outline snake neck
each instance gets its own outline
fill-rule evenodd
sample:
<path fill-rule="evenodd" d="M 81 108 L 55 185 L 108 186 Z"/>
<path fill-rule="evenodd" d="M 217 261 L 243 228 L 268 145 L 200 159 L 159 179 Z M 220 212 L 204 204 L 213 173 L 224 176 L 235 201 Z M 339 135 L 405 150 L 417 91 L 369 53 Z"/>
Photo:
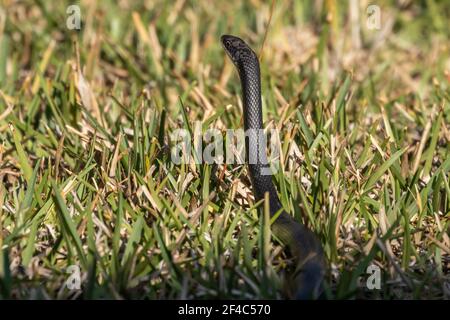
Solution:
<path fill-rule="evenodd" d="M 241 82 L 243 99 L 244 113 L 244 126 L 246 130 L 250 129 L 255 130 L 263 129 L 262 109 L 261 90 L 260 70 L 259 63 L 256 57 L 247 60 L 245 63 L 238 64 L 238 69 Z"/>
<path fill-rule="evenodd" d="M 272 173 L 269 166 L 266 153 L 266 138 L 264 133 L 262 112 L 261 89 L 260 71 L 259 62 L 255 54 L 238 67 L 240 79 L 242 84 L 244 115 L 244 126 L 246 133 L 246 155 L 248 162 L 248 166 L 253 187 L 255 199 L 258 201 L 264 199 L 265 193 L 269 194 L 270 213 L 273 215 L 282 207 L 278 198 L 277 193 L 272 181 Z"/>

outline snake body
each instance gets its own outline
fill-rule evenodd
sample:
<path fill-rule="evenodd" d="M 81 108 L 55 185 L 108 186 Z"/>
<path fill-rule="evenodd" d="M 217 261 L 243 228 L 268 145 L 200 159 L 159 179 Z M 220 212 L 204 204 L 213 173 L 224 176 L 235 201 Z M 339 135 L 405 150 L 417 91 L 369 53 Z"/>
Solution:
<path fill-rule="evenodd" d="M 298 222 L 283 209 L 274 186 L 271 175 L 267 173 L 268 165 L 266 153 L 266 145 L 262 141 L 260 135 L 263 129 L 262 112 L 260 70 L 258 57 L 252 49 L 241 39 L 235 36 L 223 35 L 221 41 L 224 49 L 236 67 L 239 74 L 242 89 L 244 113 L 244 126 L 247 134 L 246 145 L 246 151 L 250 176 L 252 183 L 254 196 L 257 201 L 264 199 L 264 195 L 268 193 L 269 199 L 270 213 L 272 217 L 281 210 L 280 214 L 271 226 L 273 234 L 288 248 L 296 263 L 296 269 L 292 276 L 294 285 L 295 299 L 306 299 L 317 298 L 321 292 L 323 279 L 325 271 L 325 260 L 321 244 L 314 234 L 307 228 Z"/>

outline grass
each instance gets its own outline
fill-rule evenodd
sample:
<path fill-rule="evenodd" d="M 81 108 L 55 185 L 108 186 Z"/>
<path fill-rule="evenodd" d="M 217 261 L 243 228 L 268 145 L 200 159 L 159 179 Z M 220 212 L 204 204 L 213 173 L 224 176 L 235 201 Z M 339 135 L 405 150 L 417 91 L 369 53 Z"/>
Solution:
<path fill-rule="evenodd" d="M 283 170 L 274 177 L 284 208 L 318 233 L 330 264 L 325 295 L 332 299 L 449 299 L 450 225 L 450 32 L 447 26 L 450 6 L 446 1 L 374 1 L 381 9 L 381 29 L 369 30 L 366 26 L 368 1 L 295 1 L 287 2 L 241 1 L 197 2 L 178 0 L 167 6 L 164 1 L 121 1 L 81 2 L 82 26 L 79 32 L 66 28 L 68 3 L 41 1 L 4 1 L 0 9 L 0 298 L 26 299 L 127 298 L 139 299 L 188 298 L 281 298 L 285 296 L 284 275 L 292 264 L 280 246 L 269 242 L 270 232 L 260 215 L 265 204 L 254 202 L 245 165 L 173 164 L 170 156 L 172 131 L 180 128 L 193 129 L 194 120 L 201 120 L 205 129 L 242 128 L 242 118 L 239 80 L 219 44 L 219 35 L 229 32 L 245 39 L 261 54 L 264 118 L 267 127 L 281 129 Z M 380 290 L 370 290 L 365 286 L 371 264 L 380 268 Z M 71 265 L 80 267 L 81 290 L 69 290 L 66 285 Z M 359 10 L 351 10 L 349 3 L 359 3 Z"/>

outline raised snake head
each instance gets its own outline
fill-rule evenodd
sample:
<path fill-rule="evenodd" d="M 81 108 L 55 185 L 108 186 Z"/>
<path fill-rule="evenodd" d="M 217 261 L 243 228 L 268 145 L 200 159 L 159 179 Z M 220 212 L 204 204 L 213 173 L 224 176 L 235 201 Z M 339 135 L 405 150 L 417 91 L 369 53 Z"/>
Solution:
<path fill-rule="evenodd" d="M 239 68 L 241 63 L 255 59 L 257 60 L 257 56 L 253 50 L 241 39 L 238 37 L 230 35 L 221 35 L 221 42 L 227 54 L 236 66 Z"/>

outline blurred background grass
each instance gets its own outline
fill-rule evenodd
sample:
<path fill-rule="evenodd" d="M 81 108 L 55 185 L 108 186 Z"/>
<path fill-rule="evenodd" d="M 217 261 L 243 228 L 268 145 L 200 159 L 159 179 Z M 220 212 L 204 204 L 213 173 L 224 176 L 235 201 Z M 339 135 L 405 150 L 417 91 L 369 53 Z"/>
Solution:
<path fill-rule="evenodd" d="M 191 129 L 195 120 L 203 120 L 204 128 L 241 128 L 242 118 L 239 80 L 219 44 L 220 34 L 229 33 L 245 39 L 261 56 L 264 118 L 267 128 L 281 129 L 283 170 L 274 177 L 284 207 L 319 235 L 330 263 L 326 292 L 327 298 L 408 298 L 449 299 L 450 127 L 450 58 L 449 2 L 436 0 L 346 1 L 171 1 L 0 1 L 0 249 L 0 297 L 5 298 L 288 298 L 284 277 L 292 263 L 279 246 L 267 243 L 249 187 L 245 166 L 175 165 L 170 161 L 170 133 L 177 128 Z M 381 289 L 372 291 L 366 287 L 367 269 L 371 264 L 381 268 Z M 81 14 L 81 30 L 67 29 L 68 5 L 78 4 Z M 81 290 L 69 290 L 66 284 L 69 265 L 80 266 Z M 369 5 L 377 5 L 381 14 L 379 28 L 367 28 L 377 18 L 367 12 Z"/>

